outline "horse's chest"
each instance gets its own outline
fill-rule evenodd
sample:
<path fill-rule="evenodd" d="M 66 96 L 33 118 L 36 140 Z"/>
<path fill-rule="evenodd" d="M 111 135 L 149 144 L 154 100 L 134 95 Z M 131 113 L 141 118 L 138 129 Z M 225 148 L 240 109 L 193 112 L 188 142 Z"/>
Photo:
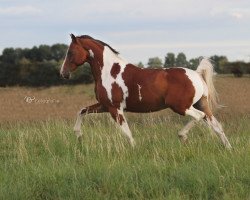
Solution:
<path fill-rule="evenodd" d="M 116 75 L 115 77 L 111 75 L 111 73 L 112 69 L 108 72 L 104 70 L 102 74 L 102 78 L 97 85 L 96 89 L 96 93 L 97 99 L 100 103 L 107 104 L 109 105 L 107 106 L 112 106 L 126 108 L 126 99 L 128 96 L 128 87 L 126 86 L 122 76 L 121 72 L 117 74 Z"/>

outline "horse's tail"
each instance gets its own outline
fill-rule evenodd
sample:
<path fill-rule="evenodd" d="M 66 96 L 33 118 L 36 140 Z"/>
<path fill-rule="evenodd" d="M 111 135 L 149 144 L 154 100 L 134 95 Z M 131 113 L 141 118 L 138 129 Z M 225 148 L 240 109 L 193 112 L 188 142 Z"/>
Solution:
<path fill-rule="evenodd" d="M 200 62 L 199 66 L 198 66 L 196 71 L 199 73 L 205 82 L 207 86 L 208 90 L 208 103 L 210 108 L 218 108 L 219 106 L 218 99 L 218 95 L 214 86 L 213 76 L 214 74 L 214 68 L 212 64 L 211 63 L 208 58 L 203 58 Z"/>

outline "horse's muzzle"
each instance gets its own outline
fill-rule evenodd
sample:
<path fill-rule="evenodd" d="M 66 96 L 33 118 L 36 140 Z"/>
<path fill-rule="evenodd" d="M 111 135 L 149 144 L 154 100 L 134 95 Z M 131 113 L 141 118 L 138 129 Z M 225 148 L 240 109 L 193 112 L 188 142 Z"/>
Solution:
<path fill-rule="evenodd" d="M 61 77 L 65 79 L 69 79 L 70 77 L 70 73 L 61 73 Z"/>

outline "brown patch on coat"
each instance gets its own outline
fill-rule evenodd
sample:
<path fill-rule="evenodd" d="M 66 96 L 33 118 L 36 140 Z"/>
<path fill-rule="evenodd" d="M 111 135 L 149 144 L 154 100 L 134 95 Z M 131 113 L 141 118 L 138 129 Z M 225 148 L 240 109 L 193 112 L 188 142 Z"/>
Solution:
<path fill-rule="evenodd" d="M 115 82 L 113 84 L 112 82 L 111 88 L 112 86 L 111 90 L 112 100 L 112 105 L 113 105 L 118 108 L 120 108 L 120 104 L 123 100 L 123 92 L 121 87 Z"/>
<path fill-rule="evenodd" d="M 166 108 L 165 99 L 166 90 L 167 86 L 166 74 L 165 70 L 159 69 L 158 70 L 154 69 L 143 69 L 136 67 L 132 64 L 128 64 L 125 69 L 122 75 L 123 81 L 124 79 L 125 84 L 128 88 L 128 96 L 126 99 L 126 111 L 144 113 L 157 111 Z M 140 85 L 141 89 L 142 100 L 139 99 L 138 85 Z"/>
<path fill-rule="evenodd" d="M 166 69 L 167 75 L 168 87 L 165 100 L 166 104 L 174 111 L 182 115 L 185 115 L 185 111 L 192 105 L 194 94 L 195 96 L 195 90 L 193 85 L 191 81 L 186 74 L 185 70 L 181 68 L 168 68 L 170 69 Z"/>
<path fill-rule="evenodd" d="M 99 69 L 102 69 L 104 65 L 103 60 L 103 56 L 104 46 L 103 46 L 95 40 L 91 40 L 90 38 L 83 38 L 79 40 L 79 41 L 84 49 L 89 50 L 87 51 L 91 50 L 94 54 L 94 58 L 90 56 L 88 58 L 87 62 L 92 66 L 91 69 L 96 83 L 98 81 L 100 76 L 101 76 L 101 70 Z"/>
<path fill-rule="evenodd" d="M 96 98 L 98 102 L 102 104 L 105 108 L 110 108 L 108 107 L 112 106 L 112 103 L 108 97 L 107 90 L 105 89 L 100 81 L 96 82 L 95 92 L 96 94 Z"/>
<path fill-rule="evenodd" d="M 112 67 L 110 72 L 111 76 L 115 78 L 116 80 L 116 78 L 119 73 L 121 69 L 120 65 L 118 64 L 120 63 L 114 63 Z"/>

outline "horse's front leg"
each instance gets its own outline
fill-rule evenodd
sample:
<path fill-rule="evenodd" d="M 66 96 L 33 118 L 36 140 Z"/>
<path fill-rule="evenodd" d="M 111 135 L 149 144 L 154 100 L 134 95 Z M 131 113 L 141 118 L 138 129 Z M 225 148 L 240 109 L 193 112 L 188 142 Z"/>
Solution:
<path fill-rule="evenodd" d="M 82 135 L 81 126 L 82 120 L 84 115 L 92 113 L 101 113 L 106 111 L 104 110 L 103 106 L 99 103 L 92 105 L 85 108 L 82 108 L 77 114 L 77 119 L 74 127 L 74 131 L 78 139 L 81 139 Z"/>
<path fill-rule="evenodd" d="M 132 136 L 132 134 L 128 125 L 122 109 L 118 109 L 114 107 L 110 107 L 109 110 L 110 113 L 112 117 L 117 123 L 118 125 L 121 129 L 123 134 L 128 138 L 130 143 L 132 146 L 133 147 L 135 146 L 135 142 Z"/>

